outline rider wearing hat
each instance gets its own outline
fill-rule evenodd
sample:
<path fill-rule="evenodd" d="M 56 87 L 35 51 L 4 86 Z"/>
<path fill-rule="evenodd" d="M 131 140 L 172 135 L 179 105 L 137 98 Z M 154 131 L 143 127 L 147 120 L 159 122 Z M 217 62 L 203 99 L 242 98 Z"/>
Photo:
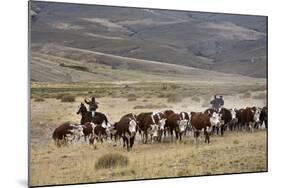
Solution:
<path fill-rule="evenodd" d="M 224 104 L 223 96 L 220 96 L 218 99 L 216 95 L 214 95 L 214 99 L 209 103 L 212 105 L 212 108 L 217 110 L 223 106 Z"/>
<path fill-rule="evenodd" d="M 91 101 L 87 101 L 87 99 L 84 100 L 87 105 L 88 103 L 89 107 L 89 111 L 93 112 L 92 113 L 92 117 L 96 116 L 95 115 L 96 110 L 98 107 L 98 102 L 95 101 L 95 97 L 92 97 Z"/>

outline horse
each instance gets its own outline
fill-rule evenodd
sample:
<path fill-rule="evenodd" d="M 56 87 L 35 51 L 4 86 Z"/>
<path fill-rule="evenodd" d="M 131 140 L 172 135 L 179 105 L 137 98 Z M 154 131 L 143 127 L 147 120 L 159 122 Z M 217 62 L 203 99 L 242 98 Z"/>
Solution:
<path fill-rule="evenodd" d="M 97 125 L 101 125 L 104 121 L 106 125 L 108 124 L 108 120 L 105 114 L 104 114 L 100 112 L 95 112 L 95 114 L 93 118 L 92 116 L 92 112 L 87 110 L 87 108 L 84 103 L 81 102 L 80 106 L 79 107 L 79 111 L 78 109 L 77 114 L 81 114 L 81 119 L 80 124 L 84 125 L 87 122 L 92 122 Z"/>

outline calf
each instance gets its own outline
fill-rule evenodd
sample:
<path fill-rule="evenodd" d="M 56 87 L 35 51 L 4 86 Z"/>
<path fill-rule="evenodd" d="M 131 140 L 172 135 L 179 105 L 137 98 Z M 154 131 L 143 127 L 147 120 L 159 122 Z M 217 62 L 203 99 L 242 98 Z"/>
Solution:
<path fill-rule="evenodd" d="M 83 129 L 82 125 L 74 124 L 73 124 L 69 122 L 66 122 L 62 124 L 54 130 L 52 137 L 55 142 L 55 145 L 59 147 L 63 145 L 66 145 L 69 137 L 72 136 L 72 141 L 76 138 L 75 137 L 81 138 L 79 137 L 84 136 Z"/>

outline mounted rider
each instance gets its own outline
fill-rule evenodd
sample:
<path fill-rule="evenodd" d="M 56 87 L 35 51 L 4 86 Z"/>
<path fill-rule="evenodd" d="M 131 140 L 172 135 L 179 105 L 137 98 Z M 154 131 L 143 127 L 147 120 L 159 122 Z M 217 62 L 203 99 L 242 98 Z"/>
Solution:
<path fill-rule="evenodd" d="M 86 98 L 84 99 L 85 103 L 89 105 L 89 111 L 93 112 L 92 113 L 92 117 L 96 116 L 95 115 L 96 110 L 98 107 L 98 102 L 96 102 L 95 97 L 92 97 L 92 98 L 89 102 Z"/>
<path fill-rule="evenodd" d="M 211 104 L 213 109 L 217 110 L 225 105 L 224 104 L 223 96 L 220 96 L 218 99 L 217 95 L 214 95 L 214 99 L 209 103 Z"/>

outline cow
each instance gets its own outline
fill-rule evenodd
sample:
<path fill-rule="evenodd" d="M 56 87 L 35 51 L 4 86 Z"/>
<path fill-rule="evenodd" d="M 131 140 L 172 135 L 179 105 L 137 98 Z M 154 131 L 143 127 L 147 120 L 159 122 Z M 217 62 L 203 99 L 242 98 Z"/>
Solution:
<path fill-rule="evenodd" d="M 143 143 L 147 143 L 148 135 L 152 136 L 151 137 L 151 141 L 153 142 L 155 140 L 159 140 L 159 131 L 164 130 L 164 127 L 166 122 L 166 118 L 163 118 L 163 114 L 159 113 L 147 112 L 145 113 L 141 113 L 137 116 L 136 120 L 137 119 L 139 130 L 139 132 L 141 135 Z"/>
<path fill-rule="evenodd" d="M 209 138 L 213 126 L 217 127 L 220 126 L 221 120 L 220 121 L 221 115 L 216 112 L 210 113 L 195 112 L 191 112 L 191 120 L 190 120 L 193 127 L 195 140 L 195 142 L 196 144 L 201 131 L 205 136 L 205 143 L 210 143 L 210 136 Z"/>
<path fill-rule="evenodd" d="M 238 120 L 236 112 L 238 110 L 235 108 L 231 108 L 230 110 L 231 116 L 231 120 L 227 123 L 227 127 L 228 127 L 230 131 L 234 131 L 237 127 Z"/>
<path fill-rule="evenodd" d="M 62 124 L 54 130 L 52 137 L 55 142 L 55 145 L 59 147 L 68 143 L 68 137 L 69 139 L 72 135 L 71 143 L 77 136 L 78 138 L 78 139 L 83 136 L 84 136 L 83 129 L 82 125 L 75 124 L 68 122 L 66 122 Z"/>
<path fill-rule="evenodd" d="M 156 112 L 158 113 L 153 113 L 149 116 L 146 117 L 145 120 L 146 127 L 148 128 L 147 131 L 151 138 L 151 142 L 153 143 L 155 141 L 161 141 L 161 138 L 165 128 L 166 120 L 167 119 L 166 116 L 168 115 L 161 112 Z"/>
<path fill-rule="evenodd" d="M 111 126 L 107 124 L 104 122 L 101 124 L 99 124 L 97 125 L 91 122 L 86 122 L 83 126 L 82 124 L 83 129 L 84 137 L 86 143 L 88 139 L 90 144 L 94 144 L 94 142 L 95 140 L 103 142 L 103 139 L 107 139 L 111 130 Z"/>
<path fill-rule="evenodd" d="M 260 114 L 260 119 L 259 117 L 261 125 L 264 123 L 265 125 L 266 130 L 268 126 L 268 110 L 266 106 L 264 107 L 263 107 Z"/>
<path fill-rule="evenodd" d="M 255 125 L 258 123 L 259 123 L 260 119 L 259 120 L 260 116 L 260 109 L 256 107 L 247 107 L 243 110 L 242 115 L 242 124 L 246 126 L 247 129 L 253 132 L 254 130 Z"/>
<path fill-rule="evenodd" d="M 121 138 L 123 139 L 123 145 L 124 149 L 127 145 L 127 147 L 128 152 L 131 148 L 132 149 L 134 143 L 135 137 L 137 130 L 137 123 L 136 119 L 131 117 L 131 115 L 127 114 L 122 117 L 121 118 L 115 125 L 116 129 L 116 135 Z"/>
<path fill-rule="evenodd" d="M 152 114 L 152 112 L 145 112 L 138 114 L 136 119 L 137 119 L 139 129 L 138 130 L 138 131 L 141 136 L 142 141 L 143 143 L 147 143 L 147 135 L 148 125 L 149 124 L 145 123 L 146 119 L 147 116 L 151 116 Z"/>
<path fill-rule="evenodd" d="M 164 127 L 163 125 L 159 127 L 157 135 L 158 135 L 157 138 L 158 141 L 161 142 L 163 133 L 165 138 L 166 134 L 166 133 L 168 129 L 169 129 L 167 124 L 165 120 L 165 122 Z M 165 110 L 165 111 L 157 113 L 159 117 L 159 119 L 166 119 L 166 121 L 169 115 L 174 113 L 174 111 L 172 110 Z"/>
<path fill-rule="evenodd" d="M 207 114 L 213 114 L 214 112 L 217 113 L 219 112 L 219 109 L 209 108 L 205 110 L 204 113 Z M 217 133 L 218 135 L 219 131 L 219 127 L 218 127 L 214 125 L 213 127 L 212 125 L 212 129 L 211 133 L 213 134 Z"/>
<path fill-rule="evenodd" d="M 186 112 L 182 112 L 178 114 L 177 113 L 173 113 L 169 115 L 167 119 L 166 124 L 168 126 L 171 136 L 171 140 L 173 140 L 173 132 L 175 132 L 176 137 L 177 141 L 179 138 L 180 142 L 182 140 L 182 136 L 186 129 L 188 124 L 189 118 L 187 113 Z"/>
<path fill-rule="evenodd" d="M 240 109 L 235 109 L 236 116 L 237 122 L 235 126 L 236 130 L 239 131 L 240 130 L 241 131 L 242 130 L 244 126 L 242 120 L 242 116 L 244 109 L 242 108 Z"/>
<path fill-rule="evenodd" d="M 223 136 L 224 132 L 227 127 L 232 131 L 234 126 L 237 122 L 236 113 L 234 109 L 229 109 L 231 110 L 224 108 L 220 108 L 218 113 L 221 115 L 221 122 L 220 127 L 217 127 L 217 134 L 221 134 L 219 135 Z"/>

